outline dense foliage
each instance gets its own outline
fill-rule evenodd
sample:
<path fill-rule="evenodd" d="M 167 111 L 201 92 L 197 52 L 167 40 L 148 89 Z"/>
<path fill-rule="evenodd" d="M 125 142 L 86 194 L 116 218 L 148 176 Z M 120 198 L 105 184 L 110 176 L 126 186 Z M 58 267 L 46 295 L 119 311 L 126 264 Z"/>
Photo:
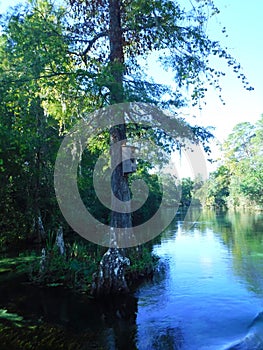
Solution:
<path fill-rule="evenodd" d="M 248 122 L 239 123 L 235 126 L 232 132 L 222 146 L 223 155 L 222 164 L 216 171 L 211 174 L 209 179 L 199 191 L 197 191 L 196 195 L 204 206 L 251 207 L 262 208 L 263 202 L 263 137 L 263 114 L 256 124 Z"/>
<path fill-rule="evenodd" d="M 196 104 L 205 96 L 207 81 L 220 92 L 220 77 L 225 74 L 211 66 L 210 55 L 222 58 L 241 77 L 245 89 L 251 89 L 234 58 L 216 41 L 211 40 L 207 35 L 206 26 L 209 18 L 219 13 L 212 1 L 198 1 L 195 6 L 182 4 L 178 1 L 162 0 L 156 1 L 96 0 L 92 1 L 72 0 L 57 3 L 47 0 L 33 0 L 22 6 L 18 6 L 1 17 L 0 52 L 0 170 L 1 182 L 0 225 L 1 235 L 0 242 L 4 246 L 20 242 L 45 242 L 48 254 L 50 273 L 35 277 L 51 283 L 75 273 L 73 269 L 88 270 L 81 253 L 75 260 L 74 243 L 70 242 L 69 252 L 66 258 L 54 253 L 53 248 L 48 250 L 47 238 L 62 225 L 67 240 L 71 240 L 67 234 L 70 230 L 59 211 L 55 196 L 53 182 L 54 165 L 58 149 L 63 137 L 78 120 L 88 117 L 90 112 L 113 103 L 134 101 L 145 102 L 170 109 L 172 119 L 177 116 L 175 111 L 187 103 Z M 92 184 L 93 169 L 97 159 L 108 143 L 113 134 L 111 129 L 94 138 L 83 154 L 78 179 L 79 190 L 83 201 L 91 213 L 104 223 L 109 223 L 109 211 L 99 202 Z M 157 209 L 161 200 L 162 193 L 157 176 L 149 173 L 154 164 L 141 163 L 134 177 L 145 179 L 150 191 L 149 199 L 142 208 L 133 214 L 134 223 L 140 223 L 148 219 Z M 175 88 L 154 83 L 141 68 L 153 52 L 156 56 L 159 64 L 173 73 Z M 141 129 L 136 125 L 124 131 L 130 137 L 143 137 L 171 152 L 171 140 L 159 129 Z M 189 179 L 184 179 L 178 188 L 182 191 L 181 205 L 188 206 L 195 184 Z M 204 144 L 213 135 L 203 127 L 190 126 L 194 141 Z M 178 192 L 175 185 L 166 206 L 178 204 Z M 250 193 L 254 181 L 251 176 L 249 181 L 243 183 L 242 192 Z M 88 276 L 80 272 L 81 280 L 89 281 L 92 271 L 88 271 Z M 92 255 L 92 265 L 102 256 L 100 252 Z M 149 256 L 141 250 L 141 258 L 149 265 Z M 166 185 L 170 186 L 174 180 L 166 178 Z M 189 102 L 185 97 L 186 90 L 191 97 Z M 253 166 L 260 166 L 260 160 Z"/>
<path fill-rule="evenodd" d="M 61 6 L 45 0 L 38 0 L 10 10 L 1 20 L 2 31 L 0 38 L 0 95 L 1 99 L 0 114 L 0 128 L 1 210 L 0 229 L 4 234 L 0 240 L 11 243 L 18 240 L 42 241 L 49 230 L 56 230 L 61 225 L 66 226 L 58 210 L 53 189 L 53 169 L 57 151 L 63 136 L 82 115 L 109 103 L 109 92 L 113 72 L 110 63 L 108 40 L 109 20 L 106 1 L 72 1 Z M 208 17 L 205 11 L 206 6 L 211 7 L 213 14 L 219 12 L 212 3 L 200 2 L 197 8 L 187 10 L 177 2 L 165 1 L 150 2 L 140 1 L 127 2 L 123 1 L 122 16 L 124 44 L 124 94 L 127 101 L 144 101 L 153 103 L 180 106 L 182 102 L 183 85 L 192 89 L 193 104 L 204 95 L 204 83 L 207 79 L 216 84 L 221 73 L 213 70 L 209 65 L 209 55 L 214 54 L 224 58 L 236 69 L 234 60 L 220 46 L 218 42 L 211 41 L 206 35 L 204 27 Z M 107 140 L 107 136 L 102 143 L 95 140 L 90 150 L 86 150 L 82 162 L 83 175 L 79 180 L 80 193 L 88 208 L 105 222 L 109 215 L 96 199 L 91 181 L 92 170 L 97 157 Z M 174 92 L 166 86 L 161 86 L 152 82 L 141 72 L 139 62 L 146 58 L 153 50 L 158 54 L 162 64 L 173 69 L 177 88 Z M 152 195 L 156 198 L 150 202 L 158 205 L 160 193 L 155 177 L 148 175 L 143 171 L 148 183 L 152 183 Z M 194 126 L 193 130 L 203 142 L 210 135 L 202 129 Z M 156 138 L 156 142 L 160 142 L 160 133 Z M 162 97 L 170 95 L 169 100 Z"/>

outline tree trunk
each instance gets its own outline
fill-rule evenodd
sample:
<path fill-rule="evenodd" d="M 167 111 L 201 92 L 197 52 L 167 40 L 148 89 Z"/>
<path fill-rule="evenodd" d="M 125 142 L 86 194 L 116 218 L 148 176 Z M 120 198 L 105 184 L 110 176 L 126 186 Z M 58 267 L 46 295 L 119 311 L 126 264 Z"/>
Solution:
<path fill-rule="evenodd" d="M 121 19 L 120 0 L 109 0 L 110 27 L 109 29 L 110 51 L 110 61 L 111 73 L 114 79 L 110 88 L 111 104 L 120 103 L 124 102 L 123 81 L 124 62 L 123 45 L 123 41 L 121 25 Z M 125 143 L 126 139 L 126 128 L 124 118 L 122 115 L 122 124 L 112 127 L 110 131 L 111 140 L 111 144 L 118 143 L 118 147 L 114 147 L 114 150 L 111 154 L 111 165 L 115 168 L 112 175 L 112 189 L 114 196 L 112 198 L 112 207 L 114 207 L 115 196 L 122 201 L 130 201 L 130 192 L 128 184 L 128 177 L 123 175 L 121 160 L 122 156 L 121 149 L 121 144 Z M 118 213 L 113 210 L 111 213 L 111 227 L 118 227 L 123 228 L 132 226 L 130 213 Z M 118 164 L 116 168 L 114 164 Z"/>
<path fill-rule="evenodd" d="M 120 0 L 109 0 L 109 13 L 110 23 L 109 30 L 110 52 L 110 67 L 113 80 L 109 87 L 110 93 L 111 104 L 120 103 L 124 101 L 123 80 L 124 65 L 123 42 L 121 23 L 121 17 Z M 107 250 L 100 263 L 99 271 L 94 280 L 92 293 L 97 296 L 124 293 L 128 292 L 128 289 L 124 274 L 126 265 L 129 265 L 129 259 L 125 258 L 123 249 L 121 250 L 116 246 Z M 125 143 L 126 137 L 126 129 L 124 121 L 124 116 L 120 116 L 121 124 L 115 126 L 110 129 L 111 144 L 117 146 L 112 149 L 111 156 L 111 165 L 113 170 L 111 179 L 112 193 L 113 193 L 111 201 L 112 208 L 116 208 L 115 204 L 116 198 L 124 202 L 130 201 L 130 192 L 128 184 L 128 176 L 123 175 L 121 160 L 122 155 L 121 150 L 121 145 Z M 127 228 L 132 226 L 131 213 L 122 213 L 112 210 L 110 224 L 114 238 L 114 228 Z"/>

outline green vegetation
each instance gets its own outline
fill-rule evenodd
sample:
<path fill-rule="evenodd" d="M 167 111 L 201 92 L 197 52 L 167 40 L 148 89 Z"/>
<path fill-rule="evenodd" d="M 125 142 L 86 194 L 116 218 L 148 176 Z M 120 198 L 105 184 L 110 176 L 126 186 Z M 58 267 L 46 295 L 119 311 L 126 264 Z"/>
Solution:
<path fill-rule="evenodd" d="M 46 245 L 46 249 L 44 255 L 37 261 L 33 264 L 28 265 L 29 277 L 34 284 L 45 285 L 52 287 L 63 286 L 74 289 L 76 291 L 88 291 L 92 282 L 92 276 L 96 269 L 101 256 L 96 251 L 90 252 L 88 245 L 80 242 L 75 242 L 66 245 L 65 254 L 61 254 L 57 245 L 55 239 Z"/>
<path fill-rule="evenodd" d="M 4 319 L 14 323 L 17 327 L 18 326 L 20 325 L 22 320 L 23 320 L 23 317 L 18 315 L 14 313 L 9 313 L 8 311 L 4 309 L 0 309 L 0 319 Z"/>
<path fill-rule="evenodd" d="M 220 77 L 225 74 L 210 66 L 209 55 L 215 55 L 225 60 L 234 71 L 239 71 L 236 62 L 218 42 L 207 37 L 206 24 L 210 17 L 217 14 L 218 10 L 211 1 L 198 2 L 195 9 L 185 9 L 176 2 L 166 1 L 123 1 L 122 7 L 118 1 L 102 2 L 65 1 L 60 4 L 46 0 L 36 0 L 15 8 L 1 18 L 0 49 L 0 167 L 1 188 L 0 249 L 39 244 L 46 249 L 47 256 L 45 269 L 39 272 L 39 260 L 31 265 L 31 279 L 35 282 L 56 286 L 61 284 L 78 289 L 88 288 L 103 252 L 94 245 L 72 240 L 73 233 L 62 216 L 55 197 L 53 182 L 54 166 L 57 152 L 64 135 L 82 118 L 88 116 L 90 112 L 113 103 L 134 101 L 147 102 L 160 107 L 168 108 L 172 116 L 177 116 L 177 110 L 188 103 L 196 105 L 205 97 L 205 85 L 208 81 L 220 91 Z M 99 156 L 107 146 L 112 136 L 110 131 L 104 131 L 100 136 L 93 139 L 83 153 L 78 176 L 78 186 L 83 201 L 90 212 L 103 223 L 110 223 L 110 211 L 99 202 L 93 187 L 92 179 L 94 166 Z M 149 187 L 149 197 L 145 205 L 133 214 L 133 223 L 140 223 L 151 217 L 160 204 L 162 190 L 156 175 L 148 173 L 154 165 L 154 154 L 152 165 L 142 161 L 134 178 L 143 178 Z M 182 149 L 179 139 L 174 142 L 160 129 L 140 127 L 136 125 L 128 125 L 123 135 L 131 138 L 144 138 L 163 148 L 168 154 L 174 149 Z M 139 63 L 147 58 L 154 50 L 158 55 L 161 65 L 172 70 L 177 89 L 155 83 L 145 75 Z M 167 202 L 167 206 L 178 204 L 178 189 L 182 191 L 181 206 L 188 206 L 195 184 L 189 179 L 184 179 L 181 184 L 174 185 Z M 150 246 L 147 253 L 143 250 L 141 263 L 136 262 L 136 255 L 131 262 L 130 272 L 148 270 L 153 262 L 150 257 Z M 50 242 L 50 232 L 56 232 L 59 227 L 63 227 L 66 250 L 65 256 L 59 254 L 56 245 Z M 207 142 L 212 136 L 206 128 L 188 125 L 196 143 L 200 142 L 208 149 Z M 257 180 L 250 177 L 249 181 L 243 182 L 242 191 L 247 197 Z M 119 32 L 115 31 L 109 18 L 115 19 L 116 9 L 119 14 Z M 250 89 L 244 75 L 239 72 L 245 89 Z M 187 101 L 184 96 L 185 88 L 190 92 L 191 100 Z M 166 186 L 170 186 L 175 180 L 166 178 Z M 2 272 L 9 272 L 11 267 L 3 266 Z M 110 44 L 115 43 L 115 52 Z"/>
<path fill-rule="evenodd" d="M 10 258 L 2 258 L 0 261 L 0 270 L 1 280 L 16 278 L 21 275 L 32 284 L 41 286 L 56 287 L 60 286 L 72 290 L 77 293 L 90 292 L 91 287 L 93 280 L 93 275 L 97 270 L 98 265 L 107 248 L 96 246 L 78 238 L 78 239 L 71 243 L 67 243 L 65 247 L 65 253 L 61 254 L 56 242 L 56 234 L 48 234 L 47 240 L 45 244 L 45 251 L 44 256 L 34 251 L 23 253 L 16 257 Z M 158 261 L 157 257 L 151 253 L 151 249 L 152 245 L 148 243 L 139 249 L 131 249 L 127 251 L 130 261 L 130 265 L 125 272 L 129 286 L 131 287 L 143 277 L 151 276 L 155 268 Z M 0 318 L 9 314 L 0 313 Z"/>
<path fill-rule="evenodd" d="M 57 151 L 63 136 L 83 115 L 109 104 L 109 91 L 112 77 L 108 54 L 99 49 L 107 46 L 107 35 L 98 35 L 97 30 L 101 29 L 103 34 L 108 19 L 103 17 L 108 10 L 106 3 L 105 12 L 99 6 L 101 13 L 94 10 L 98 4 L 92 1 L 86 4 L 86 13 L 83 7 L 83 2 L 73 1 L 65 2 L 61 6 L 47 0 L 31 1 L 25 6 L 17 7 L 1 18 L 2 31 L 0 37 L 0 100 L 0 168 L 1 184 L 0 193 L 1 199 L 0 212 L 1 245 L 19 244 L 20 241 L 33 242 L 45 240 L 44 233 L 57 230 L 59 226 L 63 225 L 66 235 L 69 230 L 59 211 L 53 189 L 53 172 Z M 182 93 L 185 86 L 192 89 L 192 103 L 196 103 L 205 95 L 203 85 L 207 79 L 217 85 L 222 72 L 215 72 L 208 64 L 207 58 L 211 53 L 226 59 L 234 70 L 235 60 L 215 42 L 208 38 L 202 28 L 208 18 L 200 3 L 201 18 L 194 9 L 189 12 L 176 4 L 164 1 L 152 2 L 124 2 L 123 15 L 128 29 L 124 30 L 125 40 L 125 70 L 124 89 L 125 101 L 144 101 L 171 108 L 178 107 L 185 103 Z M 97 158 L 109 141 L 109 134 L 105 133 L 100 139 L 94 139 L 83 155 L 79 180 L 79 186 L 82 198 L 89 210 L 104 222 L 109 221 L 109 212 L 101 205 L 96 197 L 92 184 L 92 172 Z M 175 79 L 180 87 L 175 93 L 167 86 L 161 86 L 152 82 L 142 74 L 137 59 L 145 58 L 153 50 L 159 50 L 161 57 L 165 44 L 172 55 L 160 58 L 165 67 L 171 66 L 174 71 Z M 144 164 L 141 174 L 152 187 L 151 213 L 158 204 L 160 192 L 155 178 L 148 175 L 149 164 Z M 161 131 L 147 130 L 136 130 L 138 137 L 151 138 L 157 144 L 170 149 Z M 212 135 L 203 128 L 193 126 L 192 129 L 198 140 L 203 142 Z M 145 25 L 146 14 L 163 14 L 161 23 L 150 22 Z M 213 15 L 219 12 L 213 4 L 209 2 Z M 83 16 L 89 17 L 85 23 L 90 26 L 83 28 Z M 127 128 L 128 137 L 134 137 L 136 133 L 131 134 Z M 138 17 L 135 13 L 144 13 L 145 17 Z M 192 24 L 187 28 L 189 18 L 192 18 Z M 172 97 L 168 100 L 164 98 L 168 93 Z M 247 88 L 245 76 L 242 80 Z M 177 45 L 183 49 L 174 50 Z M 205 71 L 205 79 L 201 78 Z"/>
<path fill-rule="evenodd" d="M 248 208 L 263 209 L 263 114 L 255 125 L 248 122 L 240 123 L 235 126 L 232 132 L 222 146 L 223 154 L 222 165 L 214 172 L 210 176 L 209 180 L 196 192 L 195 196 L 199 199 L 203 206 L 220 207 L 225 206 L 229 208 Z"/>
<path fill-rule="evenodd" d="M 152 254 L 151 251 L 149 244 L 148 245 L 144 246 L 140 249 L 139 255 L 138 251 L 134 250 L 130 252 L 129 257 L 131 264 L 127 269 L 126 272 L 127 281 L 132 285 L 133 281 L 137 281 L 141 279 L 143 277 L 147 277 L 152 276 L 158 262 L 158 258 L 157 256 Z M 140 256 L 140 259 L 138 259 L 138 255 Z"/>
<path fill-rule="evenodd" d="M 0 17 L 0 187 L 0 251 L 7 255 L 15 248 L 16 257 L 5 257 L 0 260 L 0 276 L 8 291 L 10 279 L 14 282 L 21 281 L 43 287 L 48 286 L 48 291 L 59 292 L 64 288 L 87 295 L 91 290 L 94 278 L 106 249 L 86 241 L 77 236 L 65 221 L 59 209 L 54 190 L 54 166 L 58 150 L 63 138 L 77 122 L 99 108 L 118 102 L 144 102 L 169 109 L 172 118 L 177 118 L 179 108 L 188 104 L 197 105 L 205 97 L 207 81 L 221 93 L 220 78 L 224 73 L 210 66 L 210 56 L 214 55 L 224 60 L 239 75 L 245 88 L 251 89 L 235 60 L 216 42 L 207 37 L 207 20 L 218 12 L 212 1 L 200 0 L 195 3 L 196 8 L 185 9 L 176 1 L 165 0 L 99 1 L 66 0 L 62 1 L 40 0 L 29 0 L 25 6 L 19 6 Z M 257 124 L 243 123 L 236 127 L 224 146 L 225 156 L 223 165 L 203 184 L 202 179 L 183 178 L 181 182 L 169 175 L 163 177 L 163 186 L 170 189 L 165 207 L 177 206 L 186 207 L 194 200 L 198 206 L 200 202 L 205 206 L 236 206 L 249 205 L 262 207 L 262 156 L 263 117 Z M 0 349 L 97 349 L 104 348 L 98 341 L 98 336 L 87 331 L 81 331 L 81 337 L 69 329 L 46 323 L 40 318 L 31 322 L 17 310 L 15 298 L 10 301 L 2 300 L 4 304 L 0 310 Z M 78 175 L 78 187 L 82 200 L 91 214 L 103 223 L 110 224 L 110 210 L 104 207 L 97 197 L 93 185 L 93 172 L 97 159 L 108 146 L 113 135 L 108 130 L 93 138 L 83 152 Z M 149 196 L 145 204 L 132 214 L 133 224 L 137 225 L 148 220 L 157 210 L 162 199 L 162 187 L 156 174 L 150 171 L 154 169 L 157 155 L 153 153 L 151 164 L 139 160 L 137 172 L 130 176 L 126 183 L 142 178 L 148 186 Z M 157 257 L 152 254 L 152 242 L 139 247 L 123 250 L 123 254 L 129 257 L 130 264 L 124 271 L 128 286 L 132 289 L 137 282 L 146 277 L 151 277 L 158 261 Z M 145 139 L 163 148 L 168 156 L 174 148 L 180 151 L 183 146 L 180 139 L 173 141 L 161 130 L 136 125 L 127 125 L 124 135 L 130 140 Z M 159 64 L 172 72 L 177 88 L 154 83 L 145 73 L 141 66 L 153 51 L 158 56 Z M 194 125 L 189 126 L 195 142 L 201 142 L 208 151 L 207 141 L 213 136 L 208 130 Z M 132 318 L 121 314 L 118 307 L 111 318 L 117 318 L 117 327 L 125 338 L 122 321 L 126 317 L 133 327 Z M 155 344 L 163 343 L 174 346 L 171 339 L 177 335 L 173 331 L 160 335 Z M 56 232 L 61 226 L 64 232 L 65 252 L 61 253 L 56 241 Z M 119 33 L 114 32 L 110 17 L 114 18 L 114 6 L 120 13 Z M 103 322 L 110 324 L 110 318 L 99 312 Z M 186 89 L 191 97 L 188 102 L 184 95 Z M 30 251 L 24 254 L 18 252 L 26 247 Z M 235 244 L 237 251 L 241 250 L 242 245 Z M 45 290 L 31 285 L 32 289 Z M 111 43 L 116 43 L 113 51 Z M 112 307 L 112 302 L 106 306 Z"/>
<path fill-rule="evenodd" d="M 35 262 L 35 261 L 39 261 L 39 258 L 34 251 L 32 251 L 25 254 L 19 254 L 19 256 L 14 258 L 9 257 L 1 258 L 0 261 L 0 274 L 2 273 L 11 272 L 15 272 L 16 274 L 20 273 L 24 273 L 27 272 L 28 268 L 28 264 L 31 264 Z"/>

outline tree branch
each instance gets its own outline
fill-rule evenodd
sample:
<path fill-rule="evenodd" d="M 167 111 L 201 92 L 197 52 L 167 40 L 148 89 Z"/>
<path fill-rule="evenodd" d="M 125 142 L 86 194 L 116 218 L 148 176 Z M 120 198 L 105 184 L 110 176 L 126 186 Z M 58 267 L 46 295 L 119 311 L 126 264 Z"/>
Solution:
<path fill-rule="evenodd" d="M 93 37 L 92 39 L 88 41 L 88 45 L 84 51 L 82 52 L 82 56 L 84 56 L 85 57 L 97 40 L 103 37 L 106 37 L 108 35 L 108 31 L 103 31 L 105 32 L 102 32 Z"/>

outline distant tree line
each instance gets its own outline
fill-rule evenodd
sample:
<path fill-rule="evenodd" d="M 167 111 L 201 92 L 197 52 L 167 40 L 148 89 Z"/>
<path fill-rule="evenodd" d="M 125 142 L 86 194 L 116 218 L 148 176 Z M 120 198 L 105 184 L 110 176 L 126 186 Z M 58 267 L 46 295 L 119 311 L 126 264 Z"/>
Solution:
<path fill-rule="evenodd" d="M 211 173 L 209 178 L 200 189 L 195 192 L 194 197 L 199 199 L 202 205 L 206 207 L 235 207 L 240 208 L 245 207 L 263 209 L 263 114 L 255 124 L 248 122 L 244 122 L 237 124 L 222 146 L 223 156 L 221 163 L 217 170 Z"/>

